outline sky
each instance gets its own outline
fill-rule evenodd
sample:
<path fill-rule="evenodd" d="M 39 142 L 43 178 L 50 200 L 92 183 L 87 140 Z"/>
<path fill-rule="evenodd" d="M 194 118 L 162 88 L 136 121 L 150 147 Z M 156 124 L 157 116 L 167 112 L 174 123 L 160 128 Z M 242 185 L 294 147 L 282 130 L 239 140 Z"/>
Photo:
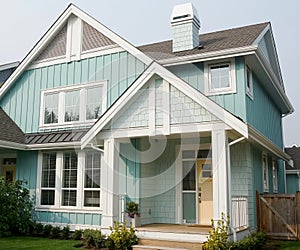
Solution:
<path fill-rule="evenodd" d="M 134 45 L 140 45 L 172 39 L 170 20 L 172 9 L 174 5 L 188 2 L 192 2 L 198 12 L 201 23 L 200 33 L 204 33 L 268 21 L 271 22 L 280 64 L 284 81 L 286 92 L 295 110 L 293 114 L 289 115 L 283 119 L 284 131 L 284 140 L 285 146 L 300 145 L 300 84 L 298 74 L 300 70 L 297 68 L 300 56 L 300 48 L 299 43 L 300 37 L 299 20 L 300 0 L 253 0 L 249 1 L 235 0 L 156 0 L 129 0 L 125 1 L 119 0 L 74 0 L 73 3 Z M 64 10 L 72 2 L 63 0 L 0 0 L 0 21 L 1 25 L 0 40 L 0 65 L 15 61 L 21 61 Z"/>

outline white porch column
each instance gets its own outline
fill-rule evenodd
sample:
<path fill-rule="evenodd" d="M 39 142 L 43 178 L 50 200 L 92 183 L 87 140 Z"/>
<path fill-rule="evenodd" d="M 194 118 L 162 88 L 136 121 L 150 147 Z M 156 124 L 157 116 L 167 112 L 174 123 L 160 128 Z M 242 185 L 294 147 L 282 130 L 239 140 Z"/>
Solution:
<path fill-rule="evenodd" d="M 227 179 L 228 181 L 227 174 L 227 167 L 226 150 L 227 138 L 225 130 L 212 130 L 212 159 L 213 181 L 213 214 L 214 220 L 220 220 L 222 211 L 224 213 L 226 218 L 228 211 L 228 196 Z"/>
<path fill-rule="evenodd" d="M 116 176 L 115 171 L 115 167 L 117 164 L 117 157 L 118 153 L 116 149 L 117 149 L 118 144 L 113 138 L 109 138 L 104 141 L 104 155 L 102 159 L 101 170 L 101 200 L 102 216 L 102 220 L 101 227 L 106 228 L 113 225 L 113 221 L 116 220 L 115 216 L 116 212 L 114 210 L 115 196 L 116 198 L 115 189 L 115 184 L 117 184 Z"/>

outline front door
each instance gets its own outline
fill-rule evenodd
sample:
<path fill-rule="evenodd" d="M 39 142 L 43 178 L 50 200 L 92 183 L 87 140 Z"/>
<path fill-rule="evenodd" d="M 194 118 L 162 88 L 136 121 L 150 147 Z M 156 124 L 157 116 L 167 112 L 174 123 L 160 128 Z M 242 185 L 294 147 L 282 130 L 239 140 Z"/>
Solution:
<path fill-rule="evenodd" d="M 207 160 L 198 160 L 197 163 L 197 169 L 198 203 L 198 223 L 202 225 L 211 225 L 211 220 L 213 217 L 213 196 L 212 175 L 212 165 L 211 160 L 205 159 Z"/>

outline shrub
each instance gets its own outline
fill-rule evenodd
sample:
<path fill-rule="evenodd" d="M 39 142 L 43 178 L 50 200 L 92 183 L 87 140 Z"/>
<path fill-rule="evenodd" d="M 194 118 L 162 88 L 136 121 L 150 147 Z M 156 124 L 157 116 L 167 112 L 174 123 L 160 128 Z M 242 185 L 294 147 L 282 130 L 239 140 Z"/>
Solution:
<path fill-rule="evenodd" d="M 50 224 L 46 225 L 43 227 L 43 236 L 48 237 L 49 237 L 52 229 L 53 228 L 52 225 L 48 225 Z"/>
<path fill-rule="evenodd" d="M 31 218 L 33 206 L 30 197 L 29 190 L 22 186 L 24 182 L 20 181 L 10 182 L 5 181 L 3 178 L 0 178 L 0 233 L 0 237 L 6 235 L 16 235 L 25 234 L 29 232 L 29 228 L 31 223 L 32 223 Z"/>
<path fill-rule="evenodd" d="M 86 229 L 83 233 L 83 237 L 85 242 L 85 246 L 88 247 L 93 247 L 100 248 L 105 247 L 106 236 L 101 233 L 102 232 L 98 230 Z"/>
<path fill-rule="evenodd" d="M 266 242 L 266 234 L 262 232 L 254 232 L 256 233 L 252 233 L 250 236 L 246 237 L 240 241 L 236 242 L 232 244 L 232 249 L 237 250 L 242 250 L 246 249 L 257 250 L 262 248 L 262 246 L 264 246 Z"/>
<path fill-rule="evenodd" d="M 75 230 L 73 234 L 72 239 L 76 240 L 80 240 L 82 238 L 83 230 Z"/>
<path fill-rule="evenodd" d="M 70 235 L 70 228 L 68 224 L 67 226 L 63 227 L 63 230 L 62 228 L 61 233 L 62 239 L 69 239 Z"/>
<path fill-rule="evenodd" d="M 208 250 L 230 249 L 231 242 L 230 244 L 228 241 L 228 235 L 229 223 L 230 219 L 228 214 L 226 220 L 223 212 L 221 215 L 221 220 L 218 221 L 216 226 L 214 221 L 212 220 L 211 219 L 212 224 L 212 228 L 209 232 L 208 240 L 204 243 L 203 248 L 203 249 Z"/>
<path fill-rule="evenodd" d="M 135 233 L 135 229 L 134 229 L 131 224 L 129 229 L 126 228 L 126 222 L 121 226 L 119 222 L 114 222 L 114 226 L 110 227 L 111 233 L 108 238 L 107 241 L 107 247 L 111 250 L 115 249 L 124 250 L 130 249 L 132 245 L 136 244 L 137 240 L 137 237 Z"/>
<path fill-rule="evenodd" d="M 44 229 L 44 225 L 40 223 L 35 223 L 34 226 L 34 235 L 38 236 L 42 236 L 43 234 Z"/>
<path fill-rule="evenodd" d="M 52 227 L 51 234 L 51 238 L 56 239 L 60 238 L 61 230 L 62 229 L 58 226 L 54 226 L 56 227 Z"/>

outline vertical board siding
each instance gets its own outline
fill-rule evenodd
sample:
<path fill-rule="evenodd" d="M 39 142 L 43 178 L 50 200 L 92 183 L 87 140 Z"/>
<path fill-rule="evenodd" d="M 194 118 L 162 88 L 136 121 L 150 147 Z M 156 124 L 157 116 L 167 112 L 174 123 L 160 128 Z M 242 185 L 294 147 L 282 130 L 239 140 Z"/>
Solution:
<path fill-rule="evenodd" d="M 75 225 L 89 225 L 100 226 L 101 224 L 101 214 L 87 213 L 63 212 L 42 211 L 36 211 L 35 214 L 35 218 L 37 222 L 48 223 L 54 223 Z"/>
<path fill-rule="evenodd" d="M 24 186 L 30 190 L 30 194 L 35 201 L 35 196 L 37 173 L 38 152 L 36 151 L 18 151 L 17 156 L 16 175 L 16 179 L 20 180 L 25 181 Z"/>
<path fill-rule="evenodd" d="M 108 81 L 107 104 L 108 108 L 112 104 L 145 69 L 145 65 L 126 51 L 113 54 L 90 58 L 75 62 L 66 63 L 66 64 L 53 65 L 41 68 L 31 69 L 24 72 L 0 101 L 0 105 L 5 111 L 17 124 L 25 133 L 38 132 L 39 128 L 40 105 L 41 97 L 41 91 L 54 88 L 105 80 Z"/>
<path fill-rule="evenodd" d="M 243 57 L 238 57 L 235 59 L 236 81 L 236 93 L 228 94 L 215 95 L 209 96 L 209 98 L 230 112 L 239 117 L 245 121 L 246 119 L 246 112 L 245 89 L 245 65 Z M 169 70 L 185 81 L 193 87 L 200 91 L 200 92 L 204 93 L 204 63 L 193 63 L 195 64 L 190 64 L 175 66 L 168 67 Z"/>
<path fill-rule="evenodd" d="M 259 81 L 255 75 L 253 75 L 253 90 L 254 102 L 248 96 L 246 101 L 247 107 L 247 122 L 259 131 L 280 148 L 283 148 L 282 129 L 282 124 L 281 113 L 272 100 L 263 88 Z"/>

